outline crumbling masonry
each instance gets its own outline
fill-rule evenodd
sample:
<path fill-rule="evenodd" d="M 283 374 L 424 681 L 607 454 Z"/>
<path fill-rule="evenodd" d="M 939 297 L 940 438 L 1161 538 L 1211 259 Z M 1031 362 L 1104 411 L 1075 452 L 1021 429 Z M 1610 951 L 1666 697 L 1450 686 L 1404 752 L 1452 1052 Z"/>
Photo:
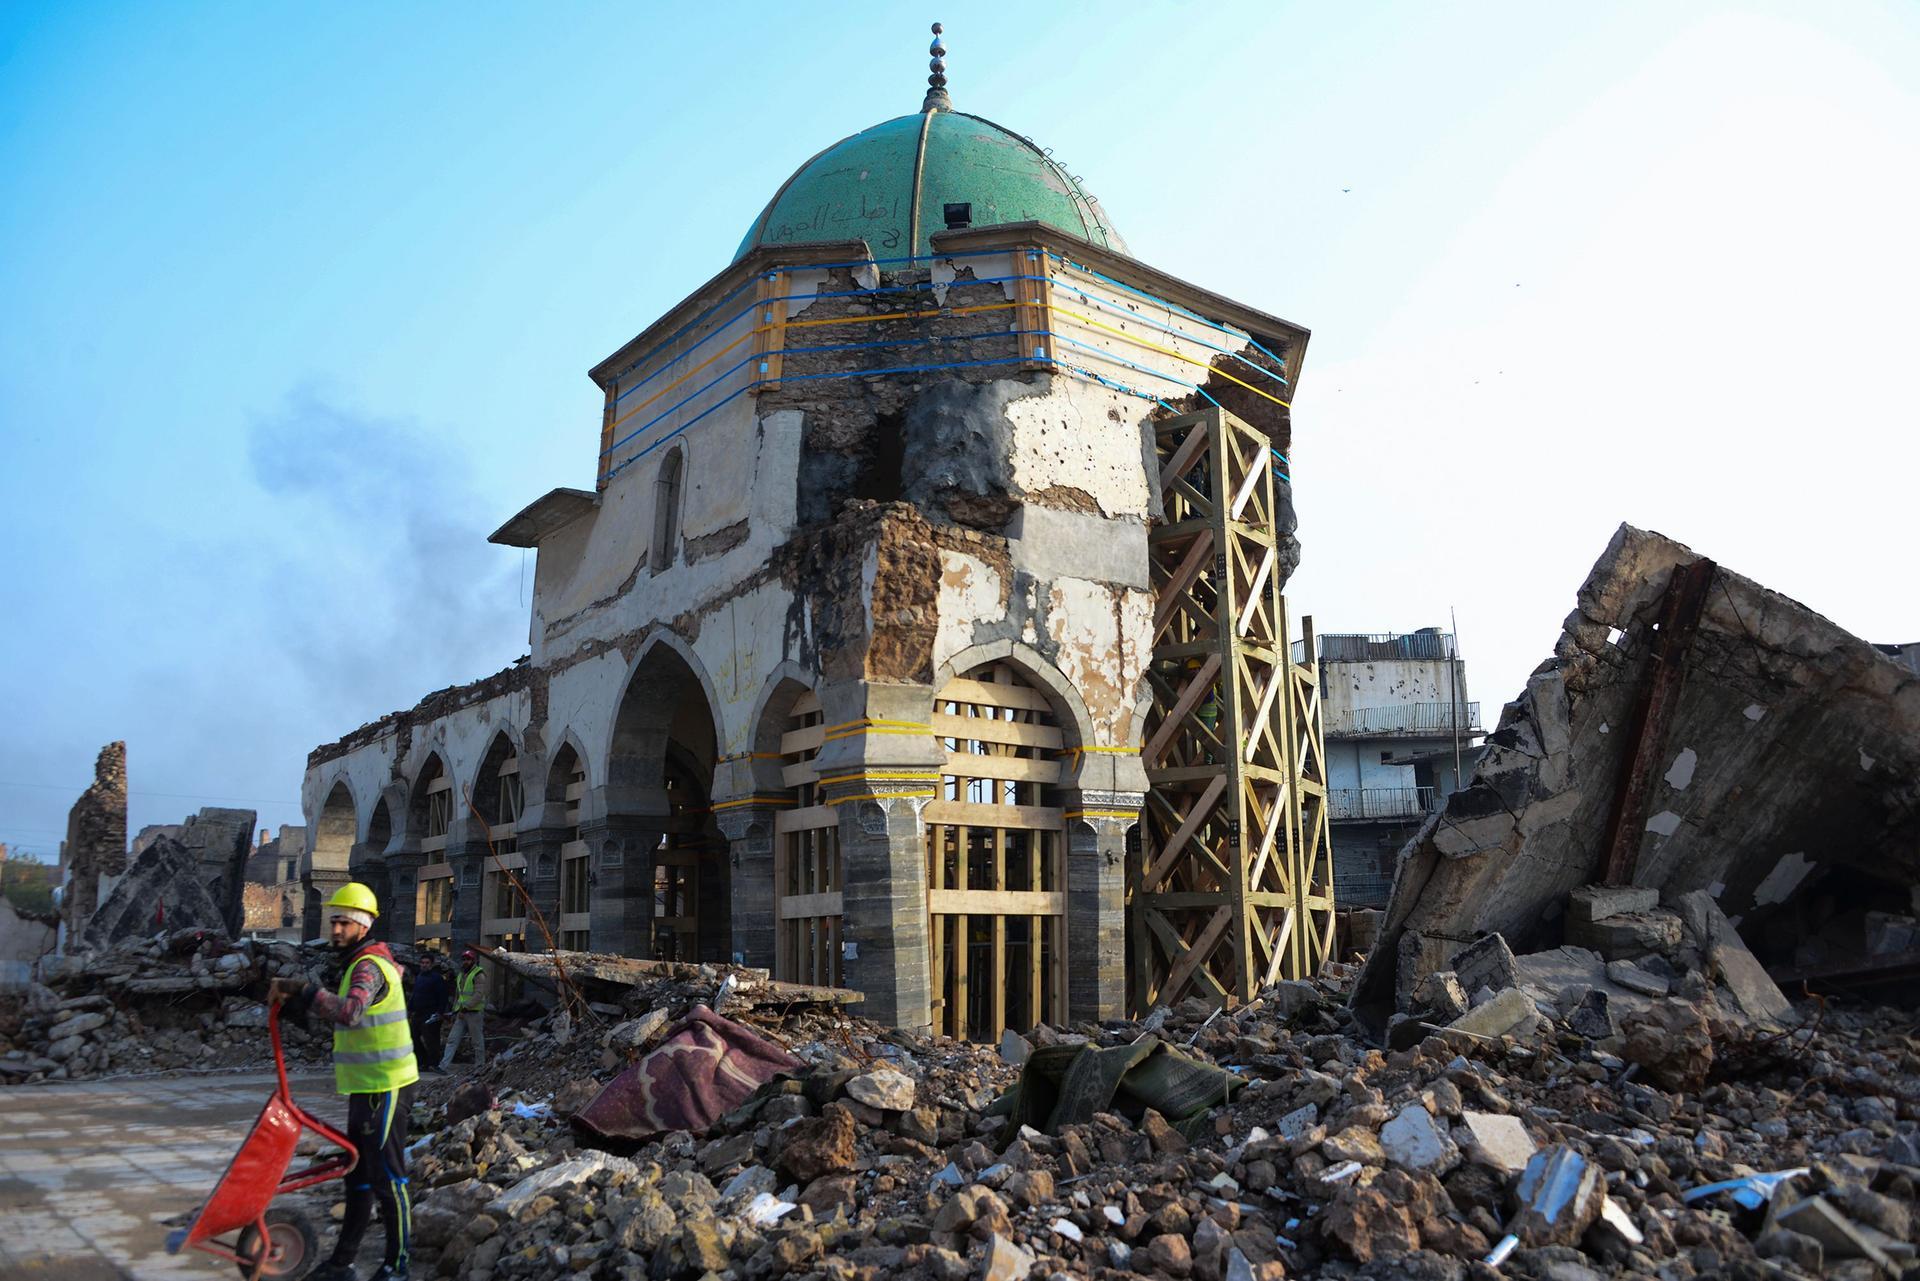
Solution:
<path fill-rule="evenodd" d="M 1331 942 L 1331 897 L 1309 895 L 1311 833 L 1325 789 L 1280 782 L 1293 731 L 1318 726 L 1312 679 L 1288 663 L 1280 591 L 1297 560 L 1286 458 L 1306 331 L 1132 259 L 1095 200 L 1030 141 L 948 106 L 942 89 L 923 108 L 831 146 L 783 184 L 729 266 L 590 372 L 605 396 L 595 488 L 553 490 L 492 536 L 537 551 L 528 658 L 488 680 L 443 691 L 312 752 L 302 797 L 312 835 L 304 876 L 309 937 L 327 892 L 350 877 L 370 882 L 389 906 L 381 927 L 396 942 L 547 947 L 514 884 L 523 885 L 558 945 L 673 959 L 738 959 L 790 978 L 852 986 L 879 1020 L 962 1035 L 1119 1014 L 1130 1002 L 1183 990 L 1217 1000 L 1311 965 Z M 1193 723 L 1153 740 L 1171 787 L 1224 770 L 1220 704 L 1233 725 L 1272 739 L 1274 763 L 1245 770 L 1243 825 L 1220 788 L 1193 786 L 1178 819 L 1131 841 L 1151 784 L 1141 749 L 1169 717 Z M 1157 871 L 1159 975 L 1126 969 L 1129 877 Z M 1218 558 L 1190 538 L 1164 567 L 1148 551 L 1173 493 L 1196 522 L 1220 520 Z M 1212 424 L 1247 442 L 1231 492 L 1212 494 L 1194 446 Z M 1245 830 L 1266 872 L 1222 879 L 1194 834 Z M 1177 621 L 1234 600 L 1215 632 Z M 1167 605 L 1158 578 L 1179 576 L 1187 604 Z"/>

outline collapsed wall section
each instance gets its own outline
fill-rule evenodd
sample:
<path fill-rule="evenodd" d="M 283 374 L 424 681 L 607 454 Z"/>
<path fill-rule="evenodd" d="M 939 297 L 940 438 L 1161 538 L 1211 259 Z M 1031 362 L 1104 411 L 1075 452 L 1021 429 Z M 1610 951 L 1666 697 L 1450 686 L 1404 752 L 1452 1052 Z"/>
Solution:
<path fill-rule="evenodd" d="M 1619 881 L 1658 890 L 1664 902 L 1705 890 L 1748 939 L 1787 956 L 1803 924 L 1793 907 L 1801 894 L 1825 880 L 1878 887 L 1899 901 L 1920 878 L 1920 677 L 1806 607 L 1722 567 L 1699 564 L 1696 616 L 1676 621 L 1671 604 L 1678 577 L 1703 559 L 1668 537 L 1622 525 L 1582 586 L 1552 658 L 1534 671 L 1522 696 L 1507 706 L 1469 785 L 1453 795 L 1401 854 L 1391 902 L 1354 1002 L 1381 1019 L 1423 973 L 1440 970 L 1467 940 L 1497 931 L 1519 952 L 1559 943 L 1568 891 L 1604 877 L 1612 853 Z"/>

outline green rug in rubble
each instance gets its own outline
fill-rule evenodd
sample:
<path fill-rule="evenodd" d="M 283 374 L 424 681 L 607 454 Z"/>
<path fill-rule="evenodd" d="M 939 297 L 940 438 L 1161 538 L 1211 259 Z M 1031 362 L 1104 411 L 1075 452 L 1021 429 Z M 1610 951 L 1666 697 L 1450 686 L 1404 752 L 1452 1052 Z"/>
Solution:
<path fill-rule="evenodd" d="M 1227 1100 L 1241 1082 L 1233 1073 L 1190 1057 L 1150 1035 L 1132 1044 L 1104 1048 L 1086 1044 L 1037 1047 L 1026 1061 L 1019 1082 L 988 1109 L 988 1115 L 1009 1115 L 1013 1123 L 1005 1132 L 1009 1143 L 1023 1124 L 1053 1136 L 1064 1126 L 1090 1122 L 1096 1113 L 1109 1111 L 1137 1124 L 1150 1107 L 1191 1140 L 1207 1131 L 1206 1112 Z"/>

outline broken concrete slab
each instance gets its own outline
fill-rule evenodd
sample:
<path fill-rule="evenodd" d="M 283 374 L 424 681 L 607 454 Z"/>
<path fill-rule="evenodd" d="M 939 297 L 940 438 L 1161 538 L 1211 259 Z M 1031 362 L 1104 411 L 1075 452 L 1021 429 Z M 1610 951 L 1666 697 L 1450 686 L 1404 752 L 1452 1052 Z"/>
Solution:
<path fill-rule="evenodd" d="M 1568 897 L 1569 923 L 1592 924 L 1614 916 L 1649 912 L 1659 906 L 1658 890 L 1629 886 L 1589 885 L 1576 888 Z"/>
<path fill-rule="evenodd" d="M 1464 1146 L 1468 1156 L 1479 1164 L 1487 1165 L 1505 1175 L 1515 1174 L 1524 1169 L 1536 1150 L 1536 1146 L 1519 1117 L 1510 1115 L 1468 1110 L 1461 1112 L 1461 1125 L 1468 1136 Z"/>
<path fill-rule="evenodd" d="M 1776 1026 L 1792 1017 L 1792 1005 L 1761 966 L 1710 894 L 1698 890 L 1675 901 L 1688 932 L 1706 956 L 1710 972 L 1721 982 L 1740 1013 L 1753 1020 Z"/>
<path fill-rule="evenodd" d="M 1453 794 L 1403 851 L 1380 936 L 1354 994 L 1354 1006 L 1369 1027 L 1381 1028 L 1424 972 L 1443 968 L 1458 939 L 1497 932 L 1520 952 L 1552 946 L 1564 938 L 1566 895 L 1602 877 L 1623 787 L 1638 779 L 1651 817 L 1670 812 L 1678 821 L 1624 831 L 1621 847 L 1633 869 L 1622 881 L 1659 892 L 1666 903 L 1694 890 L 1710 890 L 1723 911 L 1751 932 L 1842 864 L 1896 886 L 1920 880 L 1920 812 L 1907 781 L 1920 775 L 1920 685 L 1910 670 L 1803 606 L 1720 566 L 1711 566 L 1695 627 L 1671 657 L 1666 746 L 1643 754 L 1632 729 L 1652 680 L 1654 638 L 1672 580 L 1701 557 L 1657 534 L 1622 525 L 1582 586 L 1552 658 L 1533 674 L 1523 695 L 1506 708 L 1469 785 Z M 1821 850 L 1820 864 L 1783 899 L 1774 874 L 1783 857 Z M 1694 753 L 1683 789 L 1668 778 L 1683 747 Z"/>
<path fill-rule="evenodd" d="M 1463 990 L 1471 995 L 1484 986 L 1497 993 L 1516 984 L 1515 957 L 1505 938 L 1496 932 L 1480 938 L 1451 956 L 1450 967 Z"/>
<path fill-rule="evenodd" d="M 1529 1036 L 1540 1019 L 1540 1012 L 1534 1000 L 1520 988 L 1509 988 L 1496 996 L 1493 1000 L 1475 1008 L 1447 1026 L 1451 1029 L 1474 1037 L 1497 1038 L 1508 1035 L 1523 1038 Z"/>

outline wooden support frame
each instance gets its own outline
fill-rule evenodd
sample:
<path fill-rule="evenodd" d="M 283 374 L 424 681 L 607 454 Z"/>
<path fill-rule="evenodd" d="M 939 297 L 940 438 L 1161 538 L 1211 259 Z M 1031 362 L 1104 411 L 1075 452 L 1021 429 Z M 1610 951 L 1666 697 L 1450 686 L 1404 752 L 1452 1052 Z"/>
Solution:
<path fill-rule="evenodd" d="M 841 986 L 843 979 L 843 863 L 840 850 L 837 811 L 822 801 L 814 759 L 824 742 L 824 716 L 816 694 L 801 693 L 790 710 L 791 725 L 782 736 L 783 780 L 792 789 L 793 807 L 774 815 L 775 977 L 784 981 L 823 986 Z"/>
<path fill-rule="evenodd" d="M 787 286 L 783 275 L 764 271 L 755 282 L 754 292 L 753 333 L 751 347 L 753 362 L 750 367 L 751 391 L 754 395 L 780 382 L 783 370 L 783 360 L 788 304 L 783 295 Z"/>
<path fill-rule="evenodd" d="M 1271 443 L 1265 436 L 1218 408 L 1163 420 L 1155 427 L 1165 521 L 1150 534 L 1150 560 L 1156 599 L 1150 681 L 1153 698 L 1142 755 L 1150 783 L 1139 854 L 1128 869 L 1130 1002 L 1137 1012 L 1195 995 L 1219 1003 L 1245 1002 L 1275 980 L 1314 974 L 1332 949 L 1333 905 L 1323 743 L 1315 663 L 1291 660 L 1287 607 L 1281 588 Z"/>
<path fill-rule="evenodd" d="M 1018 351 L 1023 369 L 1050 369 L 1055 354 L 1052 333 L 1052 262 L 1043 246 L 1036 245 L 1018 246 L 1011 251 Z"/>
<path fill-rule="evenodd" d="M 951 680 L 935 698 L 931 725 L 946 754 L 939 797 L 923 809 L 928 869 L 928 932 L 935 1031 L 959 1038 L 997 1040 L 1005 1030 L 1063 1021 L 1066 1013 L 1066 852 L 1064 814 L 1050 793 L 1060 781 L 1064 739 L 1044 694 L 1026 683 L 1012 666 L 990 664 Z"/>

